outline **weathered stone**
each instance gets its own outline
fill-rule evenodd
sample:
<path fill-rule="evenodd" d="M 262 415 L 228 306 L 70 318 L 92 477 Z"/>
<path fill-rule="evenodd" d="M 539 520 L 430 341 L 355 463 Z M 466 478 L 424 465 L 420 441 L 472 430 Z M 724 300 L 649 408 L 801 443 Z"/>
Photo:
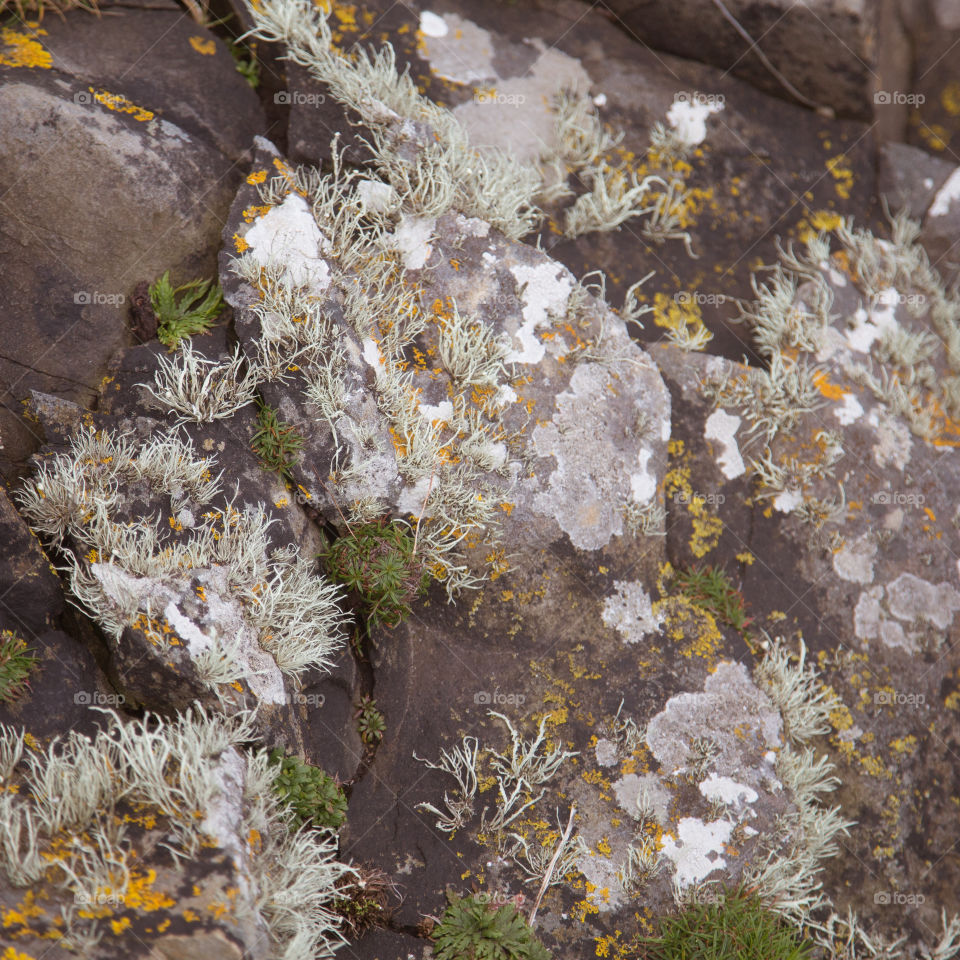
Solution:
<path fill-rule="evenodd" d="M 879 163 L 877 188 L 881 195 L 886 197 L 892 212 L 906 210 L 911 217 L 918 220 L 923 218 L 934 198 L 954 168 L 952 164 L 923 150 L 900 143 L 885 143 L 880 146 L 878 154 Z"/>
<path fill-rule="evenodd" d="M 177 281 L 210 273 L 222 218 L 240 173 L 234 168 L 261 123 L 256 97 L 235 70 L 229 51 L 211 34 L 174 10 L 116 10 L 100 19 L 78 10 L 35 27 L 9 28 L 0 44 L 0 180 L 11 186 L 0 204 L 5 226 L 0 252 L 6 266 L 0 286 L 7 335 L 0 346 L 0 378 L 5 386 L 0 424 L 4 439 L 0 470 L 11 480 L 41 442 L 28 421 L 12 413 L 32 388 L 90 405 L 111 353 L 132 340 L 127 327 L 127 301 L 139 280 L 155 278 L 169 268 Z"/>

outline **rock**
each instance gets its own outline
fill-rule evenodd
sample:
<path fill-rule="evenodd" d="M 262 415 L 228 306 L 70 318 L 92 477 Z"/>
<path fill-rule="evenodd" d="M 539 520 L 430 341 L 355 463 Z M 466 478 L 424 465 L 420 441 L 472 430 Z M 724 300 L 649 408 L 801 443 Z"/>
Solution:
<path fill-rule="evenodd" d="M 6 193 L 1 210 L 6 226 L 0 252 L 7 266 L 0 287 L 6 330 L 18 332 L 0 345 L 0 377 L 4 384 L 2 472 L 10 481 L 41 442 L 26 419 L 11 414 L 32 388 L 90 405 L 112 352 L 131 341 L 127 318 L 127 301 L 142 278 L 153 279 L 169 269 L 176 281 L 210 273 L 221 220 L 237 182 L 236 166 L 262 122 L 256 97 L 235 70 L 229 52 L 214 36 L 175 10 L 121 10 L 97 19 L 80 10 L 33 27 L 10 28 L 0 46 L 0 179 L 18 187 Z M 30 224 L 43 223 L 42 235 Z"/>
<path fill-rule="evenodd" d="M 943 275 L 954 282 L 960 274 L 960 253 L 956 249 L 956 245 L 960 220 L 960 167 L 954 167 L 947 178 L 941 182 L 927 209 L 920 240 Z"/>
<path fill-rule="evenodd" d="M 954 168 L 950 163 L 915 147 L 899 143 L 887 143 L 880 146 L 877 190 L 886 198 L 893 213 L 905 209 L 913 219 L 922 219 L 934 198 Z"/>
<path fill-rule="evenodd" d="M 283 951 L 297 932 L 304 948 L 326 953 L 336 941 L 336 921 L 312 925 L 298 916 L 330 902 L 349 873 L 335 858 L 329 835 L 316 830 L 293 836 L 279 798 L 272 793 L 272 773 L 240 747 L 253 733 L 249 715 L 230 724 L 194 711 L 169 724 L 125 725 L 114 715 L 94 738 L 72 737 L 62 746 L 58 784 L 61 796 L 52 801 L 27 791 L 32 769 L 16 758 L 25 746 L 18 736 L 4 732 L 5 748 L 14 749 L 14 761 L 3 773 L 20 790 L 1 807 L 5 828 L 22 829 L 25 821 L 33 825 L 31 846 L 14 866 L 5 859 L 0 894 L 8 940 L 27 950 L 45 947 L 48 956 L 59 958 L 81 954 L 94 960 L 157 956 L 180 960 L 199 957 L 267 959 Z M 42 755 L 35 763 L 38 777 L 55 761 Z"/>
<path fill-rule="evenodd" d="M 421 960 L 427 956 L 429 948 L 425 940 L 389 930 L 373 929 L 357 940 L 344 946 L 339 953 L 350 960 L 393 960 L 398 957 L 407 960 Z"/>
<path fill-rule="evenodd" d="M 618 0 L 610 6 L 629 34 L 657 49 L 708 62 L 784 99 L 797 98 L 773 73 L 751 46 L 756 42 L 768 61 L 806 101 L 833 109 L 838 114 L 865 120 L 871 117 L 875 84 L 882 89 L 905 89 L 909 73 L 899 54 L 906 41 L 893 12 L 895 5 L 854 2 L 840 4 L 825 0 L 799 8 L 778 1 L 764 4 L 728 3 L 727 10 L 752 40 L 747 40 L 717 6 L 707 0 L 670 13 L 647 0 Z"/>

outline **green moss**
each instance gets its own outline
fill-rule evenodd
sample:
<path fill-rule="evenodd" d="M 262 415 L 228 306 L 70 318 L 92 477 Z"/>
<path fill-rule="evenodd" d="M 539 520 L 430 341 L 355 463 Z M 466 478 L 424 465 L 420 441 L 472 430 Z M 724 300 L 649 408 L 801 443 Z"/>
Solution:
<path fill-rule="evenodd" d="M 290 480 L 290 471 L 305 443 L 304 437 L 298 433 L 294 426 L 278 419 L 276 409 L 266 404 L 261 404 L 257 419 L 257 430 L 252 437 L 251 446 L 265 468 L 276 472 L 286 479 Z"/>
<path fill-rule="evenodd" d="M 452 899 L 440 922 L 433 932 L 435 960 L 549 960 L 549 953 L 536 937 L 523 916 L 510 904 L 496 906 L 473 897 Z"/>
<path fill-rule="evenodd" d="M 4 630 L 0 632 L 0 703 L 12 701 L 21 695 L 29 686 L 28 677 L 36 666 L 39 658 L 27 646 L 26 642 L 12 631 Z"/>
<path fill-rule="evenodd" d="M 297 756 L 288 756 L 278 747 L 270 753 L 270 764 L 281 766 L 273 783 L 273 790 L 278 797 L 292 808 L 295 826 L 299 828 L 305 823 L 338 831 L 346 818 L 347 802 L 343 791 L 333 778 L 329 777 L 322 769 L 302 761 Z"/>
<path fill-rule="evenodd" d="M 321 556 L 325 562 L 331 579 L 357 591 L 366 611 L 368 624 L 393 627 L 402 622 L 409 613 L 411 603 L 426 590 L 430 577 L 421 559 L 416 555 L 415 538 L 406 524 L 382 519 L 353 527 L 348 534 L 335 541 Z"/>
<path fill-rule="evenodd" d="M 650 960 L 805 960 L 812 956 L 812 943 L 800 940 L 797 931 L 780 916 L 766 908 L 758 897 L 737 891 L 710 903 L 696 903 L 686 907 L 680 913 L 662 919 L 660 936 L 646 941 L 643 955 Z"/>
<path fill-rule="evenodd" d="M 157 337 L 166 347 L 174 349 L 182 338 L 207 332 L 224 306 L 221 288 L 210 280 L 194 280 L 175 288 L 171 284 L 168 271 L 149 288 L 150 298 L 158 323 Z"/>

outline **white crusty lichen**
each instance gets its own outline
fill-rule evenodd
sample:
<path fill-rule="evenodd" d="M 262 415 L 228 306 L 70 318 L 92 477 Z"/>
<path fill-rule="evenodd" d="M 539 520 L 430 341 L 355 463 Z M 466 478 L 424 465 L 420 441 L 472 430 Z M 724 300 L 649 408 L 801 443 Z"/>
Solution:
<path fill-rule="evenodd" d="M 169 868 L 197 855 L 203 847 L 222 847 L 229 855 L 239 879 L 226 923 L 237 924 L 250 947 L 292 960 L 327 956 L 344 942 L 341 919 L 332 908 L 354 871 L 336 860 L 337 838 L 328 829 L 293 831 L 290 810 L 271 789 L 280 767 L 269 763 L 266 750 L 244 753 L 243 744 L 254 738 L 254 715 L 244 712 L 226 720 L 194 707 L 173 721 L 150 715 L 127 723 L 112 711 L 104 711 L 106 723 L 93 738 L 75 732 L 55 740 L 45 752 L 24 752 L 24 733 L 0 727 L 0 749 L 8 789 L 0 797 L 0 870 L 15 887 L 42 883 L 54 903 L 62 899 L 61 920 L 74 920 L 73 904 L 98 904 L 86 924 L 65 923 L 59 943 L 82 954 L 104 934 L 109 914 L 99 904 L 116 902 L 135 913 L 142 906 L 147 867 L 154 907 L 177 915 L 182 872 L 157 869 L 163 859 Z M 160 832 L 148 846 L 140 846 L 126 826 L 134 820 Z M 219 898 L 218 889 L 209 891 L 213 902 Z M 202 896 L 202 880 L 193 895 Z"/>

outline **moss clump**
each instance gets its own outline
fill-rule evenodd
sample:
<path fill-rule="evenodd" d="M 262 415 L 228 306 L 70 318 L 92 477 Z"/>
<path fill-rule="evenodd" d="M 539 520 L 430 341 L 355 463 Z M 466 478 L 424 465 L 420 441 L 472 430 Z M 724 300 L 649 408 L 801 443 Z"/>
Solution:
<path fill-rule="evenodd" d="M 281 766 L 273 783 L 274 793 L 292 809 L 293 823 L 298 828 L 306 823 L 316 826 L 338 830 L 346 818 L 347 802 L 343 791 L 336 782 L 321 769 L 307 763 L 294 756 L 288 756 L 279 747 L 270 753 L 270 764 Z"/>
<path fill-rule="evenodd" d="M 0 703 L 12 701 L 21 695 L 29 686 L 29 676 L 36 666 L 39 658 L 27 647 L 27 642 L 11 631 L 3 629 L 0 633 Z"/>
<path fill-rule="evenodd" d="M 332 580 L 344 584 L 358 593 L 365 608 L 368 625 L 397 626 L 409 615 L 411 603 L 425 591 L 430 579 L 429 573 L 416 553 L 416 541 L 406 524 L 381 518 L 352 528 L 348 534 L 338 539 L 322 555 Z"/>
<path fill-rule="evenodd" d="M 277 410 L 268 404 L 261 404 L 257 419 L 257 429 L 251 440 L 251 446 L 265 468 L 277 473 L 286 480 L 290 480 L 290 471 L 305 443 L 304 437 L 298 433 L 294 426 L 278 419 Z"/>
<path fill-rule="evenodd" d="M 759 897 L 738 891 L 711 903 L 696 903 L 688 906 L 679 913 L 662 919 L 660 936 L 645 941 L 643 956 L 649 960 L 808 960 L 812 955 L 812 942 L 799 940 L 797 931 L 780 916 L 765 907 Z"/>
<path fill-rule="evenodd" d="M 171 284 L 168 271 L 149 288 L 150 299 L 157 319 L 157 338 L 170 349 L 174 349 L 182 338 L 207 332 L 224 306 L 221 288 L 210 280 L 194 280 L 175 288 Z"/>
<path fill-rule="evenodd" d="M 440 922 L 433 931 L 435 960 L 550 960 L 549 953 L 536 937 L 523 916 L 510 903 L 499 907 L 472 897 L 452 899 Z"/>

